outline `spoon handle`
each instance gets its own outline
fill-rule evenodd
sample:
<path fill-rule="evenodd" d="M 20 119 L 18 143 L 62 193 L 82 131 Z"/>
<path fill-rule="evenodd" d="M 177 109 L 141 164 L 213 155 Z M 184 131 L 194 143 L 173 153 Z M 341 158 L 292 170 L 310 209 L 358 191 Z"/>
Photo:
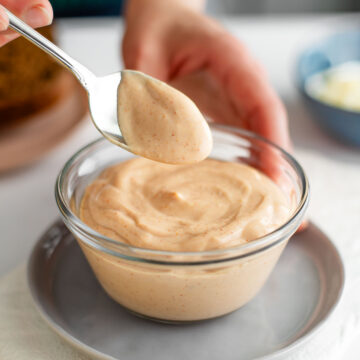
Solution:
<path fill-rule="evenodd" d="M 91 84 L 95 82 L 95 75 L 84 66 L 72 58 L 62 50 L 53 43 L 47 39 L 38 32 L 29 26 L 9 11 L 10 10 L 4 9 L 9 19 L 9 27 L 19 33 L 34 44 L 52 56 L 73 73 L 77 78 L 83 87 L 84 87 L 87 91 Z"/>

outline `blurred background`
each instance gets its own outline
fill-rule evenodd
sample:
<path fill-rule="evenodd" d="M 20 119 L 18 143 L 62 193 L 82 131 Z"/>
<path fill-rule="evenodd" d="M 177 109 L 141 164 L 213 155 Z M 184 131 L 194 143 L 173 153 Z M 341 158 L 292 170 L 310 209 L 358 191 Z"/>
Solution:
<path fill-rule="evenodd" d="M 254 1 L 236 0 L 207 0 L 207 11 L 211 14 L 230 14 L 234 15 L 245 14 L 289 13 L 328 12 L 343 12 L 356 11 L 360 10 L 360 1 L 356 0 L 303 0 L 299 1 L 295 0 L 258 0 Z M 96 16 L 118 15 L 124 1 L 118 0 L 50 0 L 53 5 L 56 17 L 89 16 Z M 84 5 L 86 2 L 86 8 Z"/>
<path fill-rule="evenodd" d="M 258 0 L 254 1 L 234 0 L 225 0 L 221 1 L 215 0 L 208 0 L 208 11 L 212 13 L 229 14 L 250 14 L 285 13 L 330 12 L 356 11 L 360 9 L 360 2 L 356 0 L 300 0 L 302 1 L 294 0 Z"/>

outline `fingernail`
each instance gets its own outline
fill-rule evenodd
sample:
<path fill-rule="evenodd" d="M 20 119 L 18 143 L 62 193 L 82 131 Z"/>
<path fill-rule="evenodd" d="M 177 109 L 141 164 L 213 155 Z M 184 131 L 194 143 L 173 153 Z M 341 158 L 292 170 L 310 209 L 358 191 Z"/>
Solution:
<path fill-rule="evenodd" d="M 35 6 L 26 11 L 24 15 L 24 19 L 27 24 L 33 27 L 38 27 L 48 25 L 51 23 L 52 19 L 52 14 L 49 13 L 44 7 L 40 6 Z"/>
<path fill-rule="evenodd" d="M 8 26 L 8 22 L 6 22 L 2 20 L 0 20 L 0 31 L 4 31 L 7 30 Z"/>
<path fill-rule="evenodd" d="M 0 31 L 6 31 L 9 25 L 9 21 L 3 9 L 0 4 Z"/>

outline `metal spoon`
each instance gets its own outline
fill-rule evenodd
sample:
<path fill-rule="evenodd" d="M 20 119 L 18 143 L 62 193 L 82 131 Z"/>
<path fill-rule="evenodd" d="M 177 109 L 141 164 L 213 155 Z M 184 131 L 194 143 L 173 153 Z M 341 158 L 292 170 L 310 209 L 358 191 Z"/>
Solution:
<path fill-rule="evenodd" d="M 93 123 L 103 136 L 113 143 L 124 148 L 128 151 L 130 151 L 121 133 L 118 122 L 117 109 L 117 89 L 121 79 L 121 72 L 114 73 L 103 77 L 97 77 L 84 66 L 69 56 L 62 50 L 39 33 L 33 29 L 9 11 L 5 9 L 9 19 L 9 26 L 30 41 L 56 59 L 65 67 L 71 71 L 77 78 L 82 86 L 86 89 L 88 96 L 90 113 Z"/>

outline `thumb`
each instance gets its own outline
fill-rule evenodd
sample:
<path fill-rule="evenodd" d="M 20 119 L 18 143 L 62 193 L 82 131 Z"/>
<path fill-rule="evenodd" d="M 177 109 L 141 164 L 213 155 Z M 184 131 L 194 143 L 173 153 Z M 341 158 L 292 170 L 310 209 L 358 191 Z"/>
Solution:
<path fill-rule="evenodd" d="M 126 69 L 131 69 L 143 72 L 160 80 L 165 81 L 169 81 L 169 67 L 168 56 L 158 40 L 153 38 L 145 38 L 132 33 L 131 31 L 126 31 L 123 41 L 122 46 L 124 64 Z"/>

